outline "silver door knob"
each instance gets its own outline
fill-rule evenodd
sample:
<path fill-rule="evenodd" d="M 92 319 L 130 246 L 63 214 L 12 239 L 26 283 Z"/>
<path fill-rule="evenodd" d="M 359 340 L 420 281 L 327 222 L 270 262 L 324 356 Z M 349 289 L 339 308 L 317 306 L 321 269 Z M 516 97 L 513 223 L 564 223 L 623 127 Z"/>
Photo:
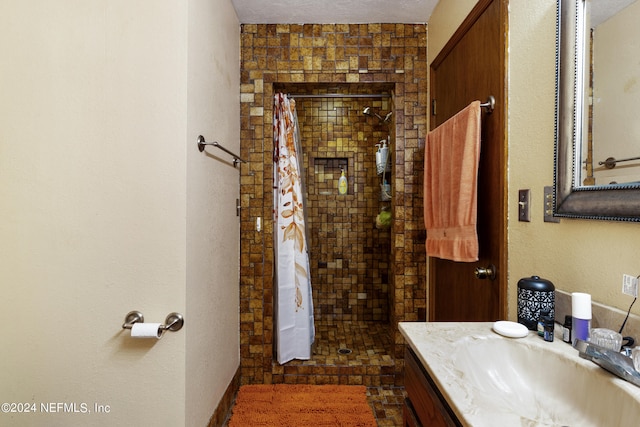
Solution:
<path fill-rule="evenodd" d="M 481 279 L 485 279 L 494 280 L 496 277 L 496 269 L 495 265 L 492 264 L 486 267 L 479 267 L 475 269 L 475 274 L 476 278 Z"/>

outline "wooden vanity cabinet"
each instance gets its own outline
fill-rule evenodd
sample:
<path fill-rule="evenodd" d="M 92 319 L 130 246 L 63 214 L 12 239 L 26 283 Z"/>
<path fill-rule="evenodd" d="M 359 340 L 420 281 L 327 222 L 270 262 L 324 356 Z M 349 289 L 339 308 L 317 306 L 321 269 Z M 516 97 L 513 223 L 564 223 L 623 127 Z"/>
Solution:
<path fill-rule="evenodd" d="M 404 405 L 403 412 L 403 427 L 445 427 L 462 426 L 430 376 L 426 371 L 417 357 L 411 348 L 406 347 L 405 352 L 405 377 L 404 381 L 407 394 Z"/>

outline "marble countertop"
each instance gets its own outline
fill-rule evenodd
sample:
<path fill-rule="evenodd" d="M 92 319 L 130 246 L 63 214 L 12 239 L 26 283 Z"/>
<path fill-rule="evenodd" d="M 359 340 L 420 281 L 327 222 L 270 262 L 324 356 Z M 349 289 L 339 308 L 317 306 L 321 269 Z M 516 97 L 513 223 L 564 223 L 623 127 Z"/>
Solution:
<path fill-rule="evenodd" d="M 524 338 L 508 338 L 500 336 L 492 330 L 493 323 L 465 322 L 399 322 L 399 328 L 404 337 L 436 384 L 458 418 L 463 424 L 472 426 L 521 425 L 564 425 L 568 416 L 572 425 L 599 425 L 592 422 L 600 415 L 589 414 L 588 424 L 576 424 L 575 422 L 586 415 L 581 414 L 583 408 L 563 409 L 574 402 L 561 402 L 557 408 L 536 408 L 533 415 L 528 414 L 522 415 L 521 406 L 546 406 L 548 401 L 556 398 L 554 393 L 535 391 L 537 401 L 539 393 L 543 395 L 539 400 L 546 403 L 531 403 L 531 392 L 537 385 L 531 386 L 531 376 L 526 378 L 526 388 L 514 388 L 509 384 L 493 389 L 489 388 L 480 393 L 470 384 L 482 382 L 484 373 L 473 374 L 474 369 L 481 372 L 487 363 L 487 371 L 503 372 L 510 369 L 515 372 L 503 375 L 517 377 L 522 370 L 536 371 L 540 357 L 557 356 L 563 360 L 561 371 L 548 374 L 571 378 L 560 382 L 562 390 L 557 390 L 558 400 L 571 393 L 571 386 L 564 383 L 573 381 L 573 376 L 588 379 L 576 379 L 575 387 L 584 389 L 603 383 L 615 390 L 611 399 L 620 400 L 620 391 L 631 400 L 625 401 L 627 406 L 632 406 L 640 412 L 640 388 L 612 375 L 590 361 L 580 358 L 577 351 L 563 341 L 557 333 L 554 342 L 547 342 L 532 331 Z M 518 363 L 503 362 L 506 366 L 502 369 L 501 362 L 494 360 L 484 362 L 482 358 L 496 359 L 509 352 L 513 343 L 518 345 L 512 359 Z M 566 411 L 562 416 L 541 414 L 547 412 Z M 509 405 L 521 414 L 517 415 L 507 414 Z M 502 352 L 498 357 L 491 352 L 491 348 L 500 348 Z M 468 362 L 477 356 L 469 348 L 478 348 L 477 361 Z M 541 423 L 536 417 L 550 418 Z M 501 393 L 514 398 L 499 398 Z M 475 346 L 483 342 L 490 345 Z M 501 343 L 496 340 L 512 341 Z"/>

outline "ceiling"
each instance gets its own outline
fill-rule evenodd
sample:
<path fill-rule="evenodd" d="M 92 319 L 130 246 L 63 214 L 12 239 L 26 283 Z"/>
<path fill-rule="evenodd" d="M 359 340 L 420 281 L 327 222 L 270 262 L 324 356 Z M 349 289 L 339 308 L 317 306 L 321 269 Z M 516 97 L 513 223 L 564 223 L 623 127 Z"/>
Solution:
<path fill-rule="evenodd" d="M 439 0 L 267 0 L 231 0 L 241 24 L 310 24 L 323 23 L 327 24 L 342 23 L 426 23 Z"/>
<path fill-rule="evenodd" d="M 348 23 L 426 23 L 439 0 L 267 0 L 231 0 L 237 13 L 240 23 L 281 24 Z M 592 4 L 592 22 L 596 25 L 605 20 L 614 13 L 627 6 L 635 0 L 595 0 Z"/>
<path fill-rule="evenodd" d="M 636 0 L 595 0 L 588 4 L 591 9 L 591 27 L 595 27 L 597 26 L 631 4 Z"/>

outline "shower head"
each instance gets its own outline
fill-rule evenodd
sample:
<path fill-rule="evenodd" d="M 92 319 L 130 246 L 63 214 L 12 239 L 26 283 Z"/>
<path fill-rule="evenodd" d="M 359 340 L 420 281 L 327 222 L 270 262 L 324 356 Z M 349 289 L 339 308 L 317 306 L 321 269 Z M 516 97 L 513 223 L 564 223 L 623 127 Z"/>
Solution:
<path fill-rule="evenodd" d="M 384 118 L 375 112 L 371 111 L 371 108 L 372 107 L 368 106 L 363 109 L 363 114 L 365 115 L 372 116 L 378 118 L 381 122 L 385 122 L 385 123 L 389 121 L 392 115 L 392 111 L 386 114 Z"/>

